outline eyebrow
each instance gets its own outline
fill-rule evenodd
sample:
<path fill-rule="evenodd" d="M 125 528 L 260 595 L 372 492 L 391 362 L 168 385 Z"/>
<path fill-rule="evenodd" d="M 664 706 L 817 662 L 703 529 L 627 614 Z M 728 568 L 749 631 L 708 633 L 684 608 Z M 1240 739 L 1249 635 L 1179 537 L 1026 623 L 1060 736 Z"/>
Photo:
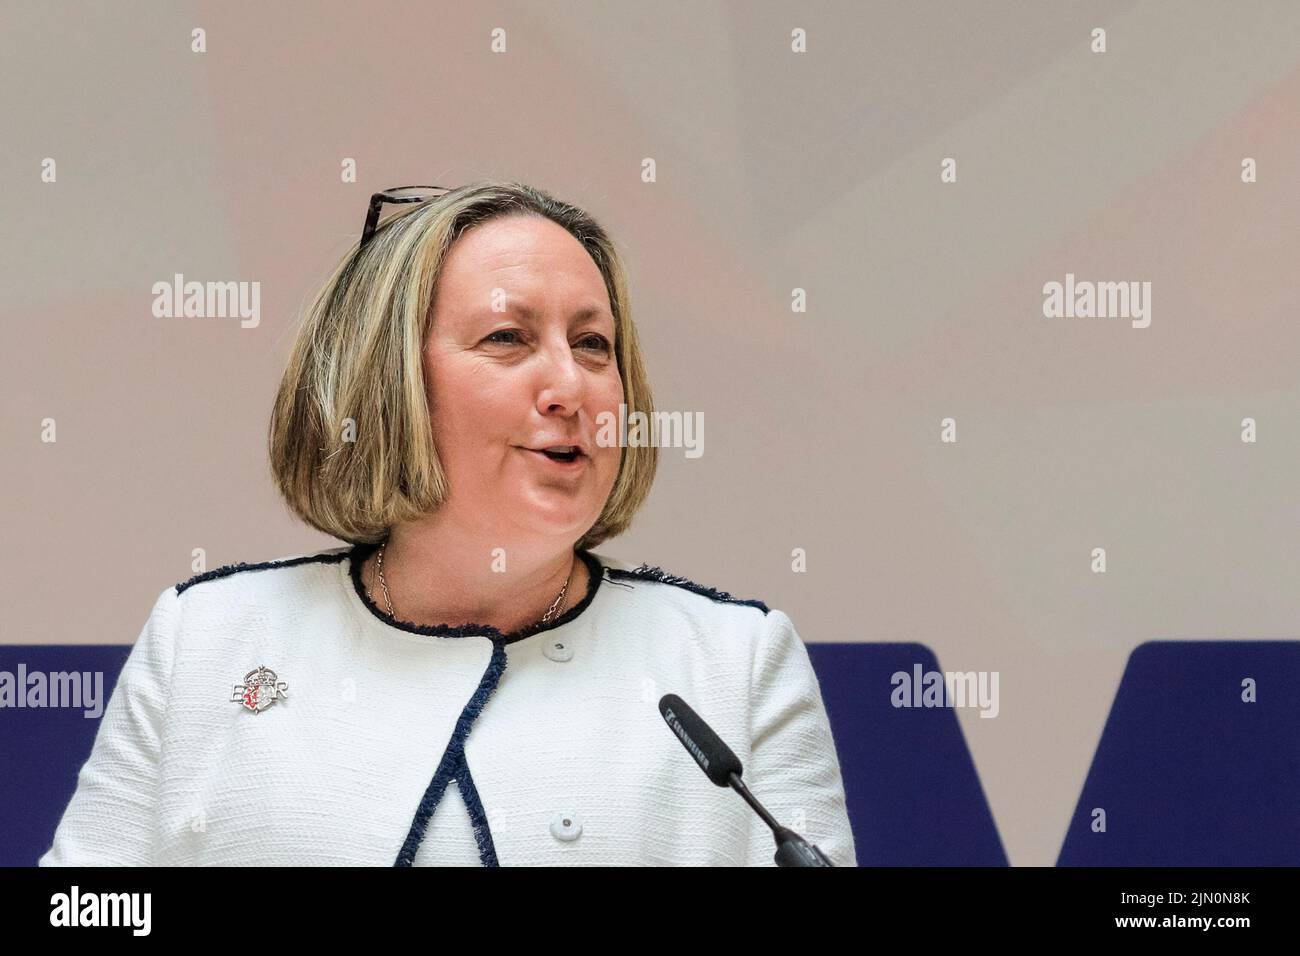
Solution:
<path fill-rule="evenodd" d="M 507 309 L 503 312 L 496 312 L 489 308 L 480 313 L 478 317 L 492 317 L 514 312 L 520 314 L 525 320 L 536 322 L 539 317 L 538 311 L 527 305 L 508 301 Z M 610 310 L 601 306 L 587 306 L 572 313 L 569 320 L 571 324 L 594 317 L 607 317 L 613 322 L 614 318 Z"/>

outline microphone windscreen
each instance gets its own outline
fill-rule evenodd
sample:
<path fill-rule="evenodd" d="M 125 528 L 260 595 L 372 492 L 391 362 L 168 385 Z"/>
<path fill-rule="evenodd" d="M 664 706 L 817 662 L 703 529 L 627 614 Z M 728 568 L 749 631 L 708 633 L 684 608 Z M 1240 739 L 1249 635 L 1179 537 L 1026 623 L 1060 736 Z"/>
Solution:
<path fill-rule="evenodd" d="M 666 723 L 715 785 L 722 787 L 730 787 L 730 774 L 742 775 L 742 765 L 734 753 L 693 709 L 675 694 L 666 694 L 659 701 L 659 709 Z"/>

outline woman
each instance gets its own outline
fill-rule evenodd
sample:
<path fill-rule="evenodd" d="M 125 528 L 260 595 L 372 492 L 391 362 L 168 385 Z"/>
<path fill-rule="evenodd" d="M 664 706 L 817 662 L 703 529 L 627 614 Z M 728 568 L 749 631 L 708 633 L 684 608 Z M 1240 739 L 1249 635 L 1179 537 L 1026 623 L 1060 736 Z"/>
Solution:
<path fill-rule="evenodd" d="M 837 865 L 856 865 L 838 762 L 819 687 L 804 647 L 786 614 L 645 566 L 633 567 L 590 550 L 626 529 L 651 489 L 656 448 L 599 438 L 602 423 L 653 410 L 619 257 L 604 230 L 585 212 L 521 184 L 479 183 L 449 191 L 412 187 L 375 195 L 360 245 L 341 262 L 308 311 L 276 400 L 270 428 L 270 458 L 279 490 L 298 517 L 350 546 L 203 573 L 161 593 L 110 699 L 91 755 L 42 864 L 243 864 L 256 856 L 280 864 L 773 865 L 772 833 L 741 798 L 712 785 L 659 714 L 660 697 L 677 693 L 703 717 L 743 761 L 745 782 L 777 819 L 817 845 Z M 376 229 L 381 202 L 409 204 Z"/>

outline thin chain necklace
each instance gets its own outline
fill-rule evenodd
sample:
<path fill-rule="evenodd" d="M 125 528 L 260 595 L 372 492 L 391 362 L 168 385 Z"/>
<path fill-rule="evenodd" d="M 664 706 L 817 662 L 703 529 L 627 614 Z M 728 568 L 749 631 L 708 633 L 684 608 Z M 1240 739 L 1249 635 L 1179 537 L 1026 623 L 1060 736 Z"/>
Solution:
<path fill-rule="evenodd" d="M 376 572 L 384 594 L 389 616 L 395 618 L 395 614 L 382 569 L 384 552 L 387 544 L 387 537 L 379 548 L 376 564 Z M 540 620 L 536 624 L 540 625 L 548 623 L 556 617 L 562 609 L 570 579 L 567 578 L 559 593 Z M 572 570 L 570 570 L 570 578 L 572 575 Z"/>

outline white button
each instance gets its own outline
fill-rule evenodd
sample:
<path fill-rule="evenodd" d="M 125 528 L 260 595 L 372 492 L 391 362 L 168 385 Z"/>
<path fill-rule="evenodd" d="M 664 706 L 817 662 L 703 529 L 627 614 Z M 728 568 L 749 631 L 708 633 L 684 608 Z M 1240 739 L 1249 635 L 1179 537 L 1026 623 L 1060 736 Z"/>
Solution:
<path fill-rule="evenodd" d="M 577 839 L 582 831 L 582 824 L 577 816 L 569 813 L 560 813 L 552 820 L 550 828 L 553 836 L 558 840 L 567 842 Z"/>
<path fill-rule="evenodd" d="M 548 659 L 559 662 L 565 662 L 571 659 L 573 655 L 573 650 L 569 641 L 565 637 L 549 638 L 543 642 L 542 649 L 544 654 Z"/>

